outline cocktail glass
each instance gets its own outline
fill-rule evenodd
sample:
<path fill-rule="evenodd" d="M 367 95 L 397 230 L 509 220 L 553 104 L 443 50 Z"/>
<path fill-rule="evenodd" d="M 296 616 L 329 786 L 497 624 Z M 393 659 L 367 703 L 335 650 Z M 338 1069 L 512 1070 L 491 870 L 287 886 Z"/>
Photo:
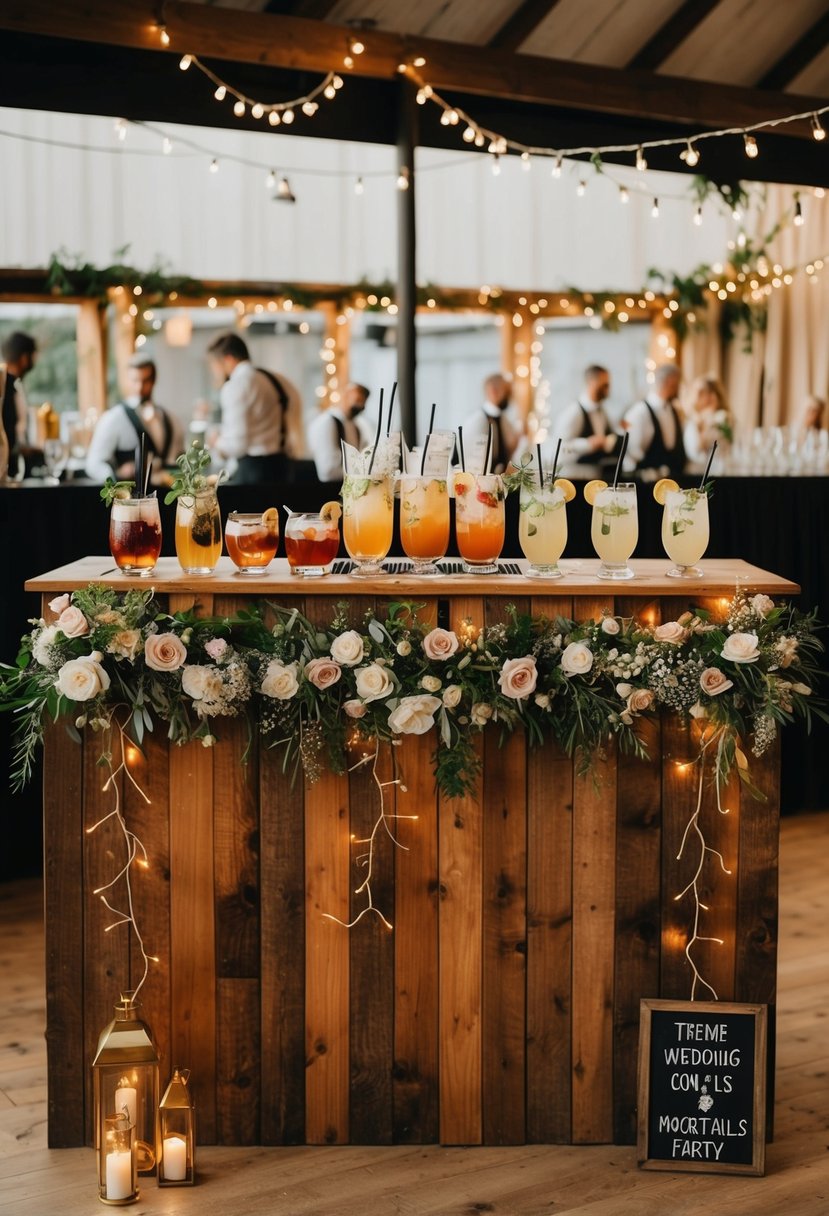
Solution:
<path fill-rule="evenodd" d="M 67 465 L 69 456 L 69 446 L 60 439 L 47 439 L 44 443 L 44 459 L 49 476 L 48 480 L 57 485 Z"/>
<path fill-rule="evenodd" d="M 272 519 L 263 519 L 262 514 L 250 514 L 232 511 L 228 516 L 225 531 L 225 538 L 228 555 L 236 566 L 238 574 L 248 576 L 256 576 L 264 574 L 276 554 L 279 537 L 279 527 L 278 516 L 274 508 Z"/>
<path fill-rule="evenodd" d="M 285 548 L 291 574 L 300 577 L 322 577 L 328 575 L 339 548 L 339 528 L 336 520 L 325 519 L 318 513 L 297 513 L 288 515 L 285 531 Z"/>
<path fill-rule="evenodd" d="M 704 491 L 693 489 L 670 491 L 666 494 L 662 523 L 662 543 L 668 557 L 674 562 L 674 566 L 666 572 L 669 577 L 680 578 L 701 578 L 704 571 L 696 564 L 702 557 L 709 543 L 709 529 L 708 498 Z"/>
<path fill-rule="evenodd" d="M 161 549 L 162 535 L 158 503 L 155 492 L 141 498 L 122 498 L 113 500 L 110 517 L 109 542 L 112 555 L 120 571 L 129 576 L 147 577 L 153 573 Z"/>
<path fill-rule="evenodd" d="M 634 483 L 617 483 L 616 487 L 607 487 L 599 491 L 594 500 L 592 520 L 591 537 L 594 548 L 601 561 L 597 577 L 613 580 L 632 579 L 635 571 L 627 564 L 638 542 L 638 525 L 636 487 Z"/>
<path fill-rule="evenodd" d="M 498 573 L 497 561 L 504 544 L 505 532 L 504 486 L 500 474 L 455 474 L 456 522 L 456 536 L 464 572 L 480 574 Z"/>
<path fill-rule="evenodd" d="M 446 554 L 449 540 L 450 520 L 447 481 L 442 478 L 405 474 L 400 477 L 400 521 L 401 543 L 404 551 L 413 562 L 412 573 L 427 576 L 441 573 L 435 563 Z"/>
<path fill-rule="evenodd" d="M 531 473 L 521 485 L 519 519 L 519 542 L 525 557 L 530 564 L 525 575 L 530 578 L 551 579 L 563 577 L 558 563 L 567 541 L 567 524 L 565 498 L 563 490 L 555 487 L 553 473 L 543 474 L 543 483 L 539 486 L 538 473 Z"/>
<path fill-rule="evenodd" d="M 215 488 L 211 486 L 199 491 L 194 496 L 180 496 L 177 501 L 175 529 L 175 544 L 178 560 L 184 572 L 191 575 L 207 575 L 213 573 L 221 554 L 222 542 L 221 520 Z"/>
<path fill-rule="evenodd" d="M 391 547 L 393 526 L 393 476 L 390 472 L 379 474 L 365 475 L 346 474 L 343 484 L 343 537 L 346 548 L 355 565 L 351 573 L 353 577 L 374 577 L 386 574 L 381 564 Z"/>

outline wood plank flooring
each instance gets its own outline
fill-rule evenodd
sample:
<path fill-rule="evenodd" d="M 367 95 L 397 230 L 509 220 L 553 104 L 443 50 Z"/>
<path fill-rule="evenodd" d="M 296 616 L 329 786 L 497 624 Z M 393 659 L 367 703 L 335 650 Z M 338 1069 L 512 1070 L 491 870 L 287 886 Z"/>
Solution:
<path fill-rule="evenodd" d="M 776 1139 L 767 1152 L 767 1177 L 760 1179 L 641 1172 L 633 1148 L 576 1146 L 449 1149 L 431 1147 L 201 1148 L 197 1161 L 199 1184 L 195 1189 L 160 1189 L 149 1179 L 132 1213 L 177 1216 L 473 1216 L 480 1212 L 511 1216 L 825 1216 L 829 1210 L 829 1005 L 829 812 L 782 821 Z M 37 882 L 0 885 L 0 1216 L 85 1216 L 98 1210 L 92 1150 L 46 1150 L 46 1074 L 41 891 Z"/>

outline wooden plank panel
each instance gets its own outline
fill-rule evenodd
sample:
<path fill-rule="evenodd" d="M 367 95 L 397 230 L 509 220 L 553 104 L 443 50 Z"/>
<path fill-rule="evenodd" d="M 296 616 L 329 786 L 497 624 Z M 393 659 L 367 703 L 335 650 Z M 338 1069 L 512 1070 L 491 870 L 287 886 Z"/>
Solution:
<path fill-rule="evenodd" d="M 82 880 L 85 845 L 82 788 L 84 765 L 83 749 L 68 736 L 62 724 L 48 724 L 44 733 L 44 854 L 46 1006 L 46 1040 L 48 1068 L 49 1147 L 77 1147 L 85 1144 L 85 1090 L 88 1073 L 84 1066 L 84 912 L 90 898 Z"/>
<path fill-rule="evenodd" d="M 527 1140 L 540 1143 L 569 1143 L 571 1136 L 572 890 L 573 764 L 553 741 L 529 752 L 527 766 Z M 533 598 L 533 615 L 569 617 L 572 613 L 572 599 Z"/>
<path fill-rule="evenodd" d="M 218 1140 L 224 1145 L 252 1145 L 260 1142 L 260 1093 L 261 1077 L 260 1058 L 260 986 L 257 978 L 221 978 L 217 978 L 217 1104 L 216 1123 Z"/>
<path fill-rule="evenodd" d="M 681 860 L 677 859 L 684 831 L 695 807 L 697 767 L 692 763 L 697 753 L 689 729 L 676 714 L 665 713 L 662 720 L 662 873 L 660 971 L 660 997 L 667 999 L 690 999 L 691 971 L 684 953 L 689 937 L 692 915 L 692 897 L 689 892 L 678 902 L 676 897 L 691 879 L 695 869 L 694 860 L 687 847 Z"/>
<path fill-rule="evenodd" d="M 482 808 L 480 784 L 473 795 L 455 799 L 439 797 L 439 975 L 440 1140 L 445 1144 L 479 1144 L 482 1137 L 481 1084 L 481 1053 L 482 908 L 481 891 Z M 450 601 L 450 627 L 461 635 L 468 617 L 476 629 L 483 625 L 483 605 L 480 599 L 455 598 Z"/>
<path fill-rule="evenodd" d="M 616 754 L 612 746 L 603 761 L 592 764 L 592 771 L 584 776 L 574 776 L 573 827 L 573 953 L 572 1138 L 575 1143 L 610 1142 L 613 1133 L 612 1076 L 615 906 Z M 612 600 L 608 596 L 577 599 L 574 616 L 580 621 L 600 617 L 604 608 L 612 611 Z"/>
<path fill-rule="evenodd" d="M 483 921 L 482 1025 L 482 1077 L 483 1139 L 486 1144 L 523 1144 L 526 1130 L 525 1056 L 526 1013 L 526 987 L 527 745 L 524 730 L 519 730 L 500 748 L 494 731 L 485 739 L 483 779 L 484 800 L 482 874 Z M 504 601 L 485 601 L 486 625 L 502 623 L 507 619 Z M 516 599 L 515 608 L 520 613 L 529 611 L 529 599 Z"/>

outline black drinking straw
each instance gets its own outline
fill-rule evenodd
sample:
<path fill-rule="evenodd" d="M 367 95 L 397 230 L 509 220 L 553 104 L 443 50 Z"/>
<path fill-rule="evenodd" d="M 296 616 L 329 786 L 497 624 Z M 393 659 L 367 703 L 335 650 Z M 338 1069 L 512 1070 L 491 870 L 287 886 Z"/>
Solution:
<path fill-rule="evenodd" d="M 461 471 L 465 472 L 465 463 L 463 441 L 463 430 L 462 426 L 458 426 L 458 443 L 461 467 Z"/>
<path fill-rule="evenodd" d="M 425 464 L 429 443 L 433 429 L 436 410 L 436 404 L 432 403 L 429 426 L 424 444 L 421 463 L 421 476 L 423 476 L 425 471 Z"/>
<path fill-rule="evenodd" d="M 141 498 L 145 458 L 145 435 L 142 433 L 139 444 L 136 446 L 134 478 L 135 478 L 135 496 Z"/>
<path fill-rule="evenodd" d="M 618 477 L 627 448 L 629 439 L 629 432 L 625 431 L 617 460 L 612 487 L 615 491 L 617 485 Z"/>
<path fill-rule="evenodd" d="M 390 434 L 394 404 L 398 383 L 398 382 L 394 380 L 391 392 L 389 404 L 389 410 L 387 422 L 386 437 L 388 438 Z"/>
<path fill-rule="evenodd" d="M 555 451 L 553 465 L 552 480 L 555 481 L 560 451 L 563 438 L 559 437 Z"/>
<path fill-rule="evenodd" d="M 539 489 L 543 489 L 543 469 L 541 451 L 541 444 L 537 442 L 536 446 L 539 482 Z"/>
<path fill-rule="evenodd" d="M 486 450 L 483 465 L 483 475 L 487 475 L 492 449 L 493 423 L 490 423 L 488 432 Z"/>
<path fill-rule="evenodd" d="M 368 474 L 370 477 L 373 466 L 382 431 L 383 401 L 383 390 L 381 387 L 380 392 L 380 401 L 377 426 L 374 444 L 371 455 L 368 470 Z"/>
<path fill-rule="evenodd" d="M 148 489 L 153 461 L 153 457 L 151 453 L 146 462 L 143 486 L 143 496 L 147 498 Z"/>
<path fill-rule="evenodd" d="M 700 484 L 700 490 L 702 490 L 708 478 L 712 464 L 718 445 L 718 441 L 715 439 Z"/>

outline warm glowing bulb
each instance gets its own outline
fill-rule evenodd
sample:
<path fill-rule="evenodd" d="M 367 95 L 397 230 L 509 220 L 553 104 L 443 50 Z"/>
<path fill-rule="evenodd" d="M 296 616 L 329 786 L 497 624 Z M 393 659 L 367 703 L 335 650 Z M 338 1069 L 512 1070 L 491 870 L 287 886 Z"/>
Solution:
<path fill-rule="evenodd" d="M 289 125 L 294 122 L 295 115 L 293 109 L 288 108 L 284 112 L 282 116 L 282 120 L 284 124 Z"/>
<path fill-rule="evenodd" d="M 559 154 L 556 158 L 550 175 L 554 178 L 560 178 L 562 167 L 562 158 Z"/>
<path fill-rule="evenodd" d="M 191 65 L 192 61 L 192 56 L 188 54 L 184 54 L 179 63 L 179 67 L 181 71 L 187 71 Z"/>
<path fill-rule="evenodd" d="M 577 197 L 582 197 L 585 195 L 587 186 L 586 181 L 582 179 L 578 183 L 576 190 Z"/>
<path fill-rule="evenodd" d="M 693 219 L 694 224 L 697 226 L 701 226 L 703 221 L 702 207 L 697 205 Z"/>
<path fill-rule="evenodd" d="M 316 113 L 319 107 L 317 103 L 307 99 L 302 106 L 302 110 L 305 115 L 311 117 Z"/>
<path fill-rule="evenodd" d="M 794 225 L 799 227 L 803 226 L 804 220 L 801 203 L 799 199 L 796 199 L 793 220 Z"/>
<path fill-rule="evenodd" d="M 354 193 L 359 196 L 364 193 L 364 185 L 362 177 L 357 177 L 354 188 Z"/>
<path fill-rule="evenodd" d="M 171 39 L 165 25 L 159 25 L 159 39 L 162 45 L 166 47 L 170 45 Z"/>
<path fill-rule="evenodd" d="M 619 190 L 619 199 L 620 203 L 625 204 L 629 203 L 629 191 L 625 186 L 621 186 Z"/>
<path fill-rule="evenodd" d="M 700 154 L 697 148 L 689 141 L 685 150 L 681 153 L 681 157 L 689 167 L 693 167 L 697 165 L 700 158 Z"/>
<path fill-rule="evenodd" d="M 498 154 L 494 153 L 492 157 L 491 169 L 493 176 L 499 176 L 501 171 L 500 158 Z"/>
<path fill-rule="evenodd" d="M 470 126 L 467 126 L 464 131 L 462 137 L 464 142 L 471 143 L 474 141 L 476 133 L 474 127 Z"/>
<path fill-rule="evenodd" d="M 813 138 L 819 142 L 824 140 L 826 136 L 826 132 L 817 113 L 812 116 L 811 122 Z"/>
<path fill-rule="evenodd" d="M 239 99 L 234 103 L 233 112 L 238 119 L 244 117 L 246 111 L 246 107 L 244 101 Z"/>
<path fill-rule="evenodd" d="M 274 127 L 280 125 L 281 121 L 281 117 L 278 111 L 274 109 L 270 111 L 268 118 L 269 124 Z"/>
<path fill-rule="evenodd" d="M 215 100 L 220 101 L 224 100 L 227 92 L 225 85 L 221 84 L 215 89 L 214 96 Z"/>
<path fill-rule="evenodd" d="M 214 174 L 218 173 L 219 169 L 219 162 L 215 157 L 210 164 L 209 171 Z"/>
<path fill-rule="evenodd" d="M 127 121 L 119 117 L 114 123 L 114 127 L 117 137 L 120 142 L 124 142 L 127 134 Z"/>
<path fill-rule="evenodd" d="M 252 106 L 251 113 L 252 117 L 257 120 L 262 118 L 264 114 L 264 106 L 258 102 Z"/>
<path fill-rule="evenodd" d="M 363 53 L 365 49 L 363 42 L 358 39 L 352 38 L 349 42 L 349 49 L 352 55 L 359 55 Z"/>
<path fill-rule="evenodd" d="M 409 189 L 409 172 L 408 167 L 403 166 L 400 170 L 397 179 L 397 189 L 402 192 Z"/>
<path fill-rule="evenodd" d="M 635 166 L 637 171 L 644 172 L 647 168 L 647 162 L 643 148 L 641 145 L 637 148 Z"/>
<path fill-rule="evenodd" d="M 651 218 L 658 218 L 660 213 L 659 207 L 659 203 L 658 198 L 654 197 L 651 210 Z"/>
<path fill-rule="evenodd" d="M 521 155 L 522 169 L 525 171 L 530 171 L 532 167 L 532 161 L 529 152 L 524 151 Z"/>
<path fill-rule="evenodd" d="M 751 134 L 745 134 L 744 139 L 745 153 L 749 158 L 754 159 L 759 155 L 759 148 L 756 139 Z"/>
<path fill-rule="evenodd" d="M 277 179 L 276 172 L 272 169 L 267 175 L 265 182 L 265 187 L 268 189 L 272 189 L 276 184 Z"/>

